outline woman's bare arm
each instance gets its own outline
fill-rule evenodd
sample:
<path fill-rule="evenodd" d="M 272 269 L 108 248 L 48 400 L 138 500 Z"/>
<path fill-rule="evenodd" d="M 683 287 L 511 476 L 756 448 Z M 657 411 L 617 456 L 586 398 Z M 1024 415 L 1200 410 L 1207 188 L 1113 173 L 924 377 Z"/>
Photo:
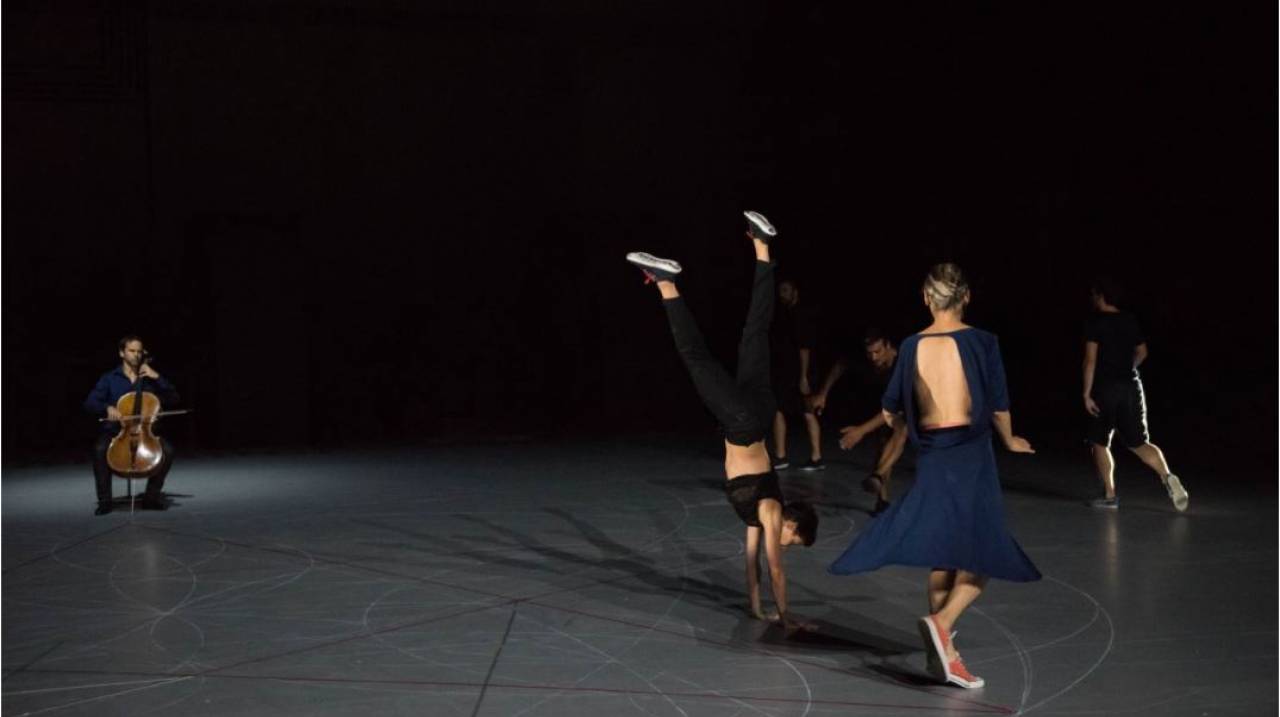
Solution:
<path fill-rule="evenodd" d="M 747 526 L 745 551 L 746 557 L 746 575 L 747 589 L 751 614 L 760 619 L 768 619 L 761 606 L 759 578 L 759 563 L 758 563 L 761 528 L 756 526 Z"/>
<path fill-rule="evenodd" d="M 1016 453 L 1035 453 L 1027 440 L 1013 434 L 1011 414 L 1006 410 L 992 413 L 992 423 L 1007 449 Z"/>

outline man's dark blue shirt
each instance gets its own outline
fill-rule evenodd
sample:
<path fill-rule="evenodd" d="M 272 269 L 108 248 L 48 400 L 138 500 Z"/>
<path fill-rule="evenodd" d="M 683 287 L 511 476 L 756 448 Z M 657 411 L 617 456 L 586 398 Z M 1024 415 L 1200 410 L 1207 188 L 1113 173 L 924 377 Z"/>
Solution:
<path fill-rule="evenodd" d="M 120 366 L 103 374 L 85 400 L 83 405 L 86 411 L 98 418 L 105 417 L 107 406 L 115 406 L 120 397 L 137 389 L 136 385 L 130 381 Z M 168 410 L 179 402 L 179 395 L 175 387 L 164 378 L 154 379 L 144 377 L 140 379 L 142 383 L 142 390 L 152 392 L 159 398 L 163 409 Z M 103 422 L 101 431 L 114 433 L 119 430 L 119 422 Z"/>

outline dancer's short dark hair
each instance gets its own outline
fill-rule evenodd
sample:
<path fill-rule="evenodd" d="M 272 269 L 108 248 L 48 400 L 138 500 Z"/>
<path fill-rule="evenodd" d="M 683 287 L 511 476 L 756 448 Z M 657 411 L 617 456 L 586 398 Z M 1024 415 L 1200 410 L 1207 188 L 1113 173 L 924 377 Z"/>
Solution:
<path fill-rule="evenodd" d="M 796 532 L 805 547 L 811 546 L 815 542 L 818 523 L 818 517 L 812 506 L 805 502 L 788 502 L 783 511 L 783 520 L 796 522 Z"/>
<path fill-rule="evenodd" d="M 1119 306 L 1125 302 L 1126 298 L 1126 293 L 1122 284 L 1113 277 L 1105 275 L 1101 275 L 1093 279 L 1091 286 L 1091 290 L 1099 295 L 1112 305 Z"/>
<path fill-rule="evenodd" d="M 134 341 L 142 341 L 141 337 L 135 334 L 128 334 L 119 340 L 118 345 L 118 349 L 121 351 L 125 350 L 128 344 Z"/>
<path fill-rule="evenodd" d="M 877 327 L 870 327 L 864 333 L 863 342 L 864 346 L 869 347 L 881 341 L 891 345 L 892 342 L 884 331 Z"/>

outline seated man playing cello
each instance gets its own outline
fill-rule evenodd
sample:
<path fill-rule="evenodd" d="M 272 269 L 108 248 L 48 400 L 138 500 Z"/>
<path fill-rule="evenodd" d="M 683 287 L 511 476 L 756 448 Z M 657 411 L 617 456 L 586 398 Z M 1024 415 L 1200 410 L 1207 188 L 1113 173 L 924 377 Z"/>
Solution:
<path fill-rule="evenodd" d="M 159 375 L 146 361 L 147 356 L 140 338 L 130 334 L 119 341 L 120 366 L 103 374 L 83 404 L 86 411 L 99 418 L 105 418 L 94 446 L 93 468 L 98 504 L 95 515 L 103 515 L 112 511 L 111 467 L 108 462 L 108 451 L 113 439 L 121 430 L 121 420 L 129 421 L 116 406 L 121 397 L 135 392 L 140 388 L 157 396 L 164 407 L 178 403 L 179 397 L 174 386 Z M 173 463 L 173 448 L 167 440 L 160 438 L 163 456 L 153 472 L 148 477 L 147 486 L 139 504 L 144 509 L 163 510 L 168 508 L 161 491 L 167 474 Z"/>

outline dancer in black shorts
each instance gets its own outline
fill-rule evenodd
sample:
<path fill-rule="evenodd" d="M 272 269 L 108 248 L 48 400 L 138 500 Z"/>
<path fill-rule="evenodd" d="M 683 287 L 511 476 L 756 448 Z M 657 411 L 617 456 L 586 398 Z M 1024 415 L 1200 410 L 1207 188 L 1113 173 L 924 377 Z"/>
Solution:
<path fill-rule="evenodd" d="M 800 290 L 796 280 L 791 278 L 778 281 L 777 287 L 780 306 L 771 329 L 771 371 L 777 408 L 773 425 L 774 449 L 774 471 L 790 468 L 792 464 L 788 458 L 788 418 L 803 423 L 809 443 L 809 460 L 798 466 L 801 471 L 811 472 L 825 470 L 821 446 L 821 423 L 806 401 L 812 395 L 811 376 L 817 378 L 816 355 L 819 322 L 817 310 L 807 301 L 801 301 Z"/>
<path fill-rule="evenodd" d="M 677 348 L 703 402 L 716 418 L 724 435 L 726 482 L 724 488 L 729 501 L 746 527 L 746 578 L 751 614 L 758 618 L 782 621 L 788 628 L 805 626 L 789 614 L 782 554 L 787 545 L 813 545 L 819 519 L 810 504 L 784 501 L 764 440 L 776 410 L 770 377 L 768 332 L 774 309 L 774 266 L 770 260 L 769 245 L 777 230 L 759 213 L 747 212 L 748 236 L 753 242 L 756 258 L 751 302 L 739 347 L 736 381 L 711 355 L 694 318 L 673 282 L 682 269 L 677 262 L 643 253 L 630 253 L 626 259 L 641 269 L 649 281 L 656 282 Z M 763 539 L 777 614 L 764 612 L 760 599 L 758 554 Z"/>
<path fill-rule="evenodd" d="M 1110 450 L 1112 435 L 1119 432 L 1122 443 L 1159 476 L 1176 510 L 1185 512 L 1190 498 L 1178 477 L 1171 472 L 1162 451 L 1150 441 L 1147 427 L 1145 394 L 1138 369 L 1149 354 L 1142 330 L 1136 318 L 1116 306 L 1123 301 L 1119 286 L 1111 279 L 1100 279 L 1092 286 L 1091 299 L 1096 312 L 1086 324 L 1083 375 L 1083 396 L 1085 408 L 1091 417 L 1088 429 L 1088 437 L 1098 475 L 1104 486 L 1104 496 L 1091 502 L 1095 508 L 1118 509 L 1114 478 L 1114 460 Z"/>

